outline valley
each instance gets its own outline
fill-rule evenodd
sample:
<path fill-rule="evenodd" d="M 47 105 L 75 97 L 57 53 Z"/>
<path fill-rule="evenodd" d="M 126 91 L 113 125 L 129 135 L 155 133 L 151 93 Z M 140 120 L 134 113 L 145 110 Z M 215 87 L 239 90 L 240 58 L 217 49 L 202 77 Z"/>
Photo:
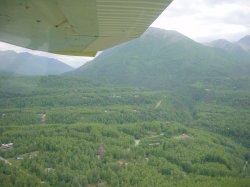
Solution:
<path fill-rule="evenodd" d="M 238 42 L 229 44 L 224 41 L 216 42 L 211 46 L 202 45 L 174 31 L 167 31 L 151 27 L 142 37 L 105 51 L 92 61 L 75 70 L 68 68 L 66 73 L 59 75 L 32 73 L 32 69 L 27 69 L 28 75 L 23 72 L 0 72 L 0 186 L 75 186 L 94 187 L 113 186 L 117 187 L 132 186 L 152 186 L 156 187 L 171 186 L 207 186 L 248 187 L 250 183 L 250 170 L 249 166 L 250 152 L 250 73 L 249 52 L 240 48 L 238 44 L 246 46 L 248 40 L 244 38 Z M 36 65 L 33 69 L 36 73 L 40 68 Z"/>
<path fill-rule="evenodd" d="M 15 185 L 46 186 L 148 186 L 249 186 L 249 168 L 247 164 L 250 155 L 248 142 L 249 138 L 248 116 L 249 106 L 242 100 L 237 98 L 238 92 L 223 90 L 210 92 L 196 87 L 187 95 L 166 91 L 154 91 L 143 88 L 114 86 L 94 82 L 86 79 L 63 76 L 36 76 L 32 78 L 23 76 L 5 76 L 1 77 L 0 101 L 1 105 L 0 132 L 0 139 L 1 143 L 13 142 L 13 147 L 8 150 L 0 150 L 0 156 L 11 164 L 0 161 L 1 183 L 7 186 Z M 240 97 L 248 100 L 248 92 L 242 91 Z"/>

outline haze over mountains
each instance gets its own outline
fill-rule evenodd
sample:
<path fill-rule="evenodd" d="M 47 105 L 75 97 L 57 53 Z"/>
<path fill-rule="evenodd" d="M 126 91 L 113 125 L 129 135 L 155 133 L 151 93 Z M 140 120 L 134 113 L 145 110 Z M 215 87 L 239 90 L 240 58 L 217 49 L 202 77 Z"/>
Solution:
<path fill-rule="evenodd" d="M 211 82 L 216 80 L 237 77 L 247 77 L 250 73 L 249 53 L 241 48 L 240 45 L 246 45 L 248 37 L 242 39 L 236 45 L 225 41 L 221 42 L 213 42 L 213 47 L 206 46 L 198 43 L 174 31 L 168 31 L 155 28 L 150 28 L 142 37 L 116 47 L 110 49 L 104 52 L 94 60 L 89 62 L 76 70 L 67 74 L 71 75 L 83 77 L 106 83 L 119 84 L 133 86 L 140 86 L 155 89 L 169 89 L 182 86 L 196 84 L 201 81 L 209 80 Z"/>
<path fill-rule="evenodd" d="M 74 69 L 70 66 L 64 63 L 54 59 L 30 54 L 31 53 L 17 53 L 13 51 L 0 51 L 0 70 L 1 72 L 27 75 L 42 75 L 59 74 L 63 73 L 67 71 L 73 70 Z"/>
<path fill-rule="evenodd" d="M 205 44 L 206 45 L 217 48 L 220 48 L 234 54 L 234 55 L 238 55 L 246 57 L 250 59 L 250 35 L 248 35 L 244 37 L 243 38 L 236 42 L 230 42 L 226 40 L 221 39 L 213 41 L 209 43 Z"/>
<path fill-rule="evenodd" d="M 134 86 L 141 86 L 156 89 L 160 89 L 171 88 L 185 84 L 191 84 L 198 80 L 209 78 L 233 76 L 243 76 L 249 74 L 250 48 L 250 35 L 246 36 L 237 42 L 230 42 L 222 39 L 213 41 L 203 45 L 194 41 L 179 33 L 174 31 L 170 31 L 154 28 L 150 28 L 144 35 L 137 39 L 107 50 L 95 59 L 72 72 L 73 68 L 55 59 L 38 56 L 27 53 L 17 53 L 13 51 L 0 51 L 0 72 L 29 75 L 38 75 L 59 74 L 67 72 L 66 74 L 76 76 L 84 77 L 99 81 L 106 83 L 119 84 Z"/>

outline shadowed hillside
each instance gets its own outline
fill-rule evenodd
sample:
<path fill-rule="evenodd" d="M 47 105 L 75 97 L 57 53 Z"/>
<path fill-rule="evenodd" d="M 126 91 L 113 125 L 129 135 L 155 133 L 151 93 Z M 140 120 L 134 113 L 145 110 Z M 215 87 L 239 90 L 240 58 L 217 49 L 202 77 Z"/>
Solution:
<path fill-rule="evenodd" d="M 13 51 L 0 51 L 0 71 L 26 75 L 40 75 L 59 74 L 73 70 L 73 68 L 57 60 L 50 58 L 38 56 L 27 53 L 17 53 Z"/>

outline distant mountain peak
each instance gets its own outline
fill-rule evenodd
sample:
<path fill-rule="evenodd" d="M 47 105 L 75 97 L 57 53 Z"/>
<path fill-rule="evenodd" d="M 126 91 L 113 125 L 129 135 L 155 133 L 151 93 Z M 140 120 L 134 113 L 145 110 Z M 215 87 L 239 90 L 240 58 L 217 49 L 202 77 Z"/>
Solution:
<path fill-rule="evenodd" d="M 234 44 L 224 39 L 217 39 L 219 40 L 215 40 L 209 43 L 204 44 L 206 45 L 219 48 L 224 48 L 234 45 Z"/>
<path fill-rule="evenodd" d="M 208 43 L 203 44 L 211 47 L 220 48 L 229 52 L 235 55 L 248 56 L 249 56 L 250 48 L 250 35 L 248 35 L 244 37 L 237 42 L 231 42 L 224 39 L 221 39 L 215 40 L 209 43 Z"/>
<path fill-rule="evenodd" d="M 170 38 L 177 38 L 179 39 L 184 38 L 188 39 L 192 40 L 191 39 L 187 37 L 176 31 L 172 30 L 167 30 L 153 27 L 149 27 L 149 29 L 143 34 L 142 38 L 145 37 L 149 36 L 147 35 L 153 36 L 157 38 L 163 39 Z"/>
<path fill-rule="evenodd" d="M 239 40 L 237 43 L 241 48 L 248 52 L 250 52 L 250 35 L 246 35 L 246 36 Z"/>
<path fill-rule="evenodd" d="M 73 68 L 66 64 L 62 62 L 52 58 L 49 58 L 41 56 L 33 55 L 27 52 L 19 53 L 15 53 L 17 52 L 13 51 L 7 50 L 9 51 L 0 51 L 0 71 L 3 72 L 7 72 L 19 74 L 30 75 L 40 75 L 59 74 L 64 73 L 64 72 L 73 70 Z"/>
<path fill-rule="evenodd" d="M 250 43 L 250 35 L 247 35 L 245 36 L 238 41 L 240 42 L 245 42 Z"/>
<path fill-rule="evenodd" d="M 227 44 L 232 43 L 224 39 L 217 39 L 219 40 L 215 40 L 210 43 L 229 43 Z"/>
<path fill-rule="evenodd" d="M 167 30 L 159 28 L 153 27 L 149 27 L 145 33 L 149 34 L 153 34 L 162 35 L 160 34 L 165 35 L 181 35 L 180 33 L 174 30 Z"/>

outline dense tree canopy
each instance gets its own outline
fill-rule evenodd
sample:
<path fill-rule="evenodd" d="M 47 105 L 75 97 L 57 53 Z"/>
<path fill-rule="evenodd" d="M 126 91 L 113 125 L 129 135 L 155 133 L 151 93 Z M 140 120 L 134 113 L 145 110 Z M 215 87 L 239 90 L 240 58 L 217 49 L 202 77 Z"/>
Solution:
<path fill-rule="evenodd" d="M 144 186 L 249 186 L 250 170 L 248 164 L 250 156 L 249 146 L 249 92 L 244 89 L 240 90 L 229 90 L 222 88 L 215 90 L 203 90 L 202 83 L 196 84 L 186 90 L 170 91 L 152 91 L 141 88 L 123 87 L 105 85 L 82 79 L 59 76 L 36 77 L 6 76 L 0 76 L 0 144 L 14 143 L 12 147 L 0 150 L 0 185 L 5 186 Z"/>

